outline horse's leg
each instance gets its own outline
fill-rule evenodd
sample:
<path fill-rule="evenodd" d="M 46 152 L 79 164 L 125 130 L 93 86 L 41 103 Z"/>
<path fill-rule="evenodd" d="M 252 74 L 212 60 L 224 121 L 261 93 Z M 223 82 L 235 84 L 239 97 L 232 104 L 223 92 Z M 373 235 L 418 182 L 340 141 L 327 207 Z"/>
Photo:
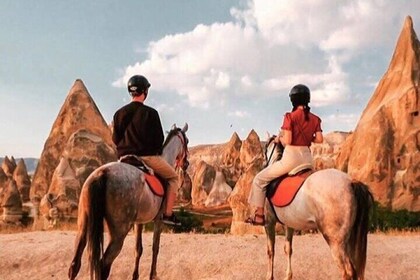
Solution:
<path fill-rule="evenodd" d="M 84 250 L 86 246 L 87 238 L 86 234 L 87 232 L 87 225 L 86 221 L 87 217 L 84 212 L 82 215 L 79 215 L 78 224 L 78 231 L 75 244 L 76 244 L 76 248 L 74 257 L 72 261 L 68 272 L 68 276 L 70 280 L 74 280 L 76 277 L 80 269 L 81 265 L 81 258 Z"/>
<path fill-rule="evenodd" d="M 356 280 L 357 278 L 354 268 L 352 264 L 348 253 L 346 249 L 346 243 L 343 238 L 340 238 L 340 236 L 334 236 L 330 238 L 324 234 L 324 237 L 329 245 L 331 250 L 332 255 L 341 273 L 343 280 Z"/>
<path fill-rule="evenodd" d="M 266 204 L 266 218 L 265 231 L 267 239 L 267 245 L 268 265 L 266 279 L 269 280 L 273 280 L 274 278 L 274 267 L 275 245 L 275 234 L 276 218 L 270 205 Z"/>
<path fill-rule="evenodd" d="M 137 224 L 135 225 L 136 235 L 136 251 L 135 268 L 134 270 L 132 279 L 135 280 L 137 280 L 139 277 L 139 264 L 140 258 L 142 254 L 143 250 L 142 241 L 142 235 L 143 225 L 141 224 Z"/>
<path fill-rule="evenodd" d="M 293 276 L 291 265 L 291 259 L 293 250 L 292 249 L 292 242 L 294 231 L 294 229 L 286 226 L 286 232 L 284 250 L 285 253 L 288 257 L 288 262 L 287 267 L 285 280 L 291 280 Z"/>
<path fill-rule="evenodd" d="M 150 279 L 157 279 L 157 259 L 159 251 L 160 243 L 160 237 L 162 230 L 162 221 L 160 217 L 161 217 L 161 210 L 154 222 L 153 244 L 152 249 L 153 253 L 152 257 L 152 261 L 150 275 Z"/>
<path fill-rule="evenodd" d="M 109 226 L 110 240 L 109 244 L 105 252 L 101 261 L 102 268 L 101 273 L 101 280 L 106 280 L 109 276 L 112 263 L 119 254 L 123 246 L 123 242 L 130 229 L 133 225 L 128 225 L 124 226 L 120 225 L 118 226 L 112 226 L 114 227 Z"/>

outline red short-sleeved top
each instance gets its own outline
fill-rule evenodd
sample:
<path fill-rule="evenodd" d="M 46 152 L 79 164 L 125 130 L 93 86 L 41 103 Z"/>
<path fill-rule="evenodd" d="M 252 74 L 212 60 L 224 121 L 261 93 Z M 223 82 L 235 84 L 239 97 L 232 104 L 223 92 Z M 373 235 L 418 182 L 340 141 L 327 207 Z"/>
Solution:
<path fill-rule="evenodd" d="M 318 132 L 322 132 L 321 125 L 321 119 L 316 115 L 309 112 L 308 114 L 309 120 L 305 120 L 305 115 L 304 110 L 298 109 L 294 111 L 285 114 L 282 127 L 281 128 L 285 130 L 290 130 L 292 133 L 292 141 L 291 145 L 298 146 L 310 146 L 315 133 Z"/>

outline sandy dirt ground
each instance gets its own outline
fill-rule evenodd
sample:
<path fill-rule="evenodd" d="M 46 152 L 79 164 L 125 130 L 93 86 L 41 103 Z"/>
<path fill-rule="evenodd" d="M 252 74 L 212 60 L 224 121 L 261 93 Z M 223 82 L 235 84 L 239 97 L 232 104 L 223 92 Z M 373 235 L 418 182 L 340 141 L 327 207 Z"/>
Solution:
<path fill-rule="evenodd" d="M 267 259 L 265 245 L 266 240 L 264 235 L 246 235 L 242 236 L 199 234 L 172 234 L 166 233 L 162 235 L 160 253 L 158 259 L 158 275 L 160 280 L 183 279 L 211 280 L 222 279 L 249 279 L 256 280 L 265 278 Z M 0 280 L 39 279 L 67 279 L 67 272 L 73 253 L 73 246 L 76 232 L 71 231 L 54 231 L 50 232 L 34 232 L 0 235 Z M 408 234 L 397 235 L 371 234 L 368 240 L 368 255 L 366 273 L 366 279 L 390 280 L 395 279 L 420 279 L 420 235 Z M 319 234 L 295 236 L 293 261 L 294 279 L 341 279 L 326 243 Z M 130 279 L 134 263 L 134 236 L 131 232 L 125 242 L 123 249 L 112 267 L 110 279 Z M 141 279 L 148 279 L 150 269 L 152 233 L 144 233 L 144 252 L 141 262 Z M 276 260 L 275 279 L 284 279 L 286 262 L 283 252 L 283 236 L 278 236 L 276 242 Z M 86 258 L 84 253 L 80 274 L 77 279 L 89 279 Z"/>

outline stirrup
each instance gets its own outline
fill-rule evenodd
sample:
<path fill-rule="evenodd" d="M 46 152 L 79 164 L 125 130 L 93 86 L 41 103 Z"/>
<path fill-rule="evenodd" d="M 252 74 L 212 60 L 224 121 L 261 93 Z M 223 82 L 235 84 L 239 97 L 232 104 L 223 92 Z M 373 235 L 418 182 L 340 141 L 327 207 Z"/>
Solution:
<path fill-rule="evenodd" d="M 256 226 L 264 226 L 265 224 L 265 216 L 266 215 L 262 214 L 263 215 L 255 213 L 253 218 L 249 217 L 245 220 L 245 224 L 246 223 Z M 257 216 L 259 218 L 261 218 L 261 222 L 257 222 L 256 220 Z"/>
<path fill-rule="evenodd" d="M 172 226 L 181 226 L 182 224 L 175 215 L 173 212 L 172 215 L 168 216 L 164 215 L 163 216 L 162 220 L 164 224 Z"/>

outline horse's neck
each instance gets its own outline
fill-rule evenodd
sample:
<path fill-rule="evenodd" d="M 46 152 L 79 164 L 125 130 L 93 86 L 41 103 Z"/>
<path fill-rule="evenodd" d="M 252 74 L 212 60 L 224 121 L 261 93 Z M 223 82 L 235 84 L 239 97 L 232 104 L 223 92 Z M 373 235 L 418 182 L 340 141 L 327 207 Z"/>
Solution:
<path fill-rule="evenodd" d="M 162 156 L 171 166 L 175 166 L 176 159 L 179 152 L 180 147 L 177 145 L 178 141 L 177 141 L 174 139 L 173 138 L 163 149 Z"/>

